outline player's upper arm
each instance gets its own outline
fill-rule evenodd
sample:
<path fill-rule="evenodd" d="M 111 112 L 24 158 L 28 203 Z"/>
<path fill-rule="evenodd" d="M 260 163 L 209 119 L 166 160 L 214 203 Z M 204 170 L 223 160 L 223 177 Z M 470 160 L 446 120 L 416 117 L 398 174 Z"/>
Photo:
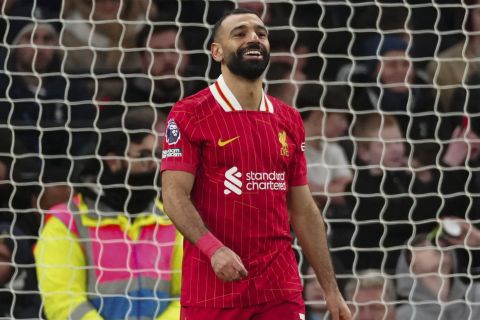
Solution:
<path fill-rule="evenodd" d="M 169 197 L 177 197 L 182 195 L 189 196 L 194 184 L 195 176 L 189 172 L 183 171 L 170 170 L 166 170 L 162 172 L 162 191 L 163 199 L 165 204 L 171 200 L 173 200 Z"/>

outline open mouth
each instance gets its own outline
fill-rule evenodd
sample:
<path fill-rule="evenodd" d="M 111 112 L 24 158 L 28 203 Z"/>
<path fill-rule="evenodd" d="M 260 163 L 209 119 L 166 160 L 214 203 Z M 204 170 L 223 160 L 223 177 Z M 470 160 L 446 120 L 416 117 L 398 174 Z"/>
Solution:
<path fill-rule="evenodd" d="M 246 48 L 241 51 L 241 56 L 246 59 L 253 60 L 258 60 L 263 59 L 264 55 L 264 52 L 259 46 L 255 45 L 256 46 L 251 46 Z"/>
<path fill-rule="evenodd" d="M 244 54 L 244 56 L 249 57 L 263 57 L 263 55 L 261 51 L 262 50 L 256 49 L 249 49 L 251 50 L 247 50 Z"/>

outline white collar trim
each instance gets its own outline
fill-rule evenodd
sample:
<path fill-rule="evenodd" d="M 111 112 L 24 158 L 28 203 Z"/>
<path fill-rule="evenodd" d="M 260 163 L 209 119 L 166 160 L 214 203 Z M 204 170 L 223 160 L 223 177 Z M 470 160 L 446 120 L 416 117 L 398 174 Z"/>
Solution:
<path fill-rule="evenodd" d="M 227 112 L 236 111 L 241 111 L 244 110 L 232 92 L 228 87 L 224 80 L 223 75 L 220 75 L 216 82 L 209 87 L 212 94 L 223 110 Z M 262 97 L 260 105 L 258 111 L 274 113 L 273 105 L 266 95 L 262 88 Z"/>

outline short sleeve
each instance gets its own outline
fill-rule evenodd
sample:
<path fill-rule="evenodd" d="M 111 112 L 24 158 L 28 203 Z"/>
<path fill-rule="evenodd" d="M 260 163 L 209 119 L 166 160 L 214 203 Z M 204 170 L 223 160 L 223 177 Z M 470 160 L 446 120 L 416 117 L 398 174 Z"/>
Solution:
<path fill-rule="evenodd" d="M 195 175 L 196 173 L 199 162 L 199 146 L 193 137 L 195 133 L 194 117 L 191 111 L 187 110 L 184 106 L 177 104 L 173 108 L 169 115 L 167 120 L 163 145 L 161 171 L 172 170 L 185 171 Z"/>
<path fill-rule="evenodd" d="M 298 112 L 295 109 L 292 131 L 293 129 L 292 135 L 295 139 L 295 151 L 291 163 L 289 170 L 289 186 L 300 186 L 308 184 L 307 173 L 307 167 L 305 153 L 305 131 L 304 127 L 303 122 Z"/>

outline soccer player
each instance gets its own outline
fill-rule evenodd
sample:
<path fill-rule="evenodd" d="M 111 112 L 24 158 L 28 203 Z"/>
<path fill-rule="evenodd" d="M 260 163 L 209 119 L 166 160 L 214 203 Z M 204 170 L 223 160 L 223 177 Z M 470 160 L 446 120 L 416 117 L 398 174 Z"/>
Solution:
<path fill-rule="evenodd" d="M 221 64 L 222 75 L 209 87 L 177 103 L 168 117 L 162 159 L 163 196 L 166 212 L 186 238 L 182 272 L 181 319 L 257 319 L 269 319 L 296 320 L 305 318 L 301 283 L 295 258 L 291 245 L 290 222 L 297 235 L 300 243 L 324 290 L 326 302 L 333 319 L 350 319 L 350 313 L 337 287 L 326 242 L 324 223 L 307 186 L 304 146 L 305 133 L 300 115 L 295 109 L 265 94 L 262 89 L 262 76 L 269 61 L 269 49 L 268 32 L 261 19 L 253 12 L 243 9 L 237 9 L 228 13 L 218 21 L 213 30 L 212 58 Z"/>

